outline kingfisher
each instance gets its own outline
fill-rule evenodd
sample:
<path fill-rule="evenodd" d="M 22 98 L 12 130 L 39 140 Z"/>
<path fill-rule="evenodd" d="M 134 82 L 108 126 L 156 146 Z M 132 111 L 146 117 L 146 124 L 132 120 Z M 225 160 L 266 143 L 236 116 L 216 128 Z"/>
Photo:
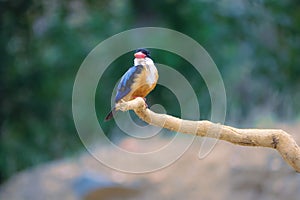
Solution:
<path fill-rule="evenodd" d="M 139 97 L 145 98 L 155 87 L 157 83 L 158 77 L 158 73 L 153 61 L 151 58 L 149 49 L 140 48 L 135 51 L 134 56 L 134 66 L 128 69 L 126 73 L 122 77 L 119 83 L 117 88 L 117 92 L 115 98 L 115 104 L 116 104 L 122 101 L 129 101 Z M 105 118 L 105 121 L 111 120 L 116 112 L 115 106 L 108 114 Z"/>

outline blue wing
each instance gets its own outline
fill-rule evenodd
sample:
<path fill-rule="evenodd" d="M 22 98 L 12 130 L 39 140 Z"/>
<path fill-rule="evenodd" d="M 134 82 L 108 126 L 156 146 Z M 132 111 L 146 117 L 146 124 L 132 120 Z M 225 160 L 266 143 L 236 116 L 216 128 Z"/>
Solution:
<path fill-rule="evenodd" d="M 130 68 L 128 70 L 122 77 L 118 85 L 117 89 L 117 93 L 115 98 L 115 102 L 117 102 L 121 100 L 124 97 L 131 91 L 131 87 L 134 82 L 135 77 L 142 72 L 143 68 L 143 66 L 142 65 L 138 65 Z"/>

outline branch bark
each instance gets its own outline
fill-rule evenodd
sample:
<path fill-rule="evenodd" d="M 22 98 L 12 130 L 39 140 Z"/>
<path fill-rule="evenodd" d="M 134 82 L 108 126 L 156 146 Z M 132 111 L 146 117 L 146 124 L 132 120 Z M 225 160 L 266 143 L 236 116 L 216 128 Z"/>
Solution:
<path fill-rule="evenodd" d="M 162 127 L 170 130 L 187 134 L 194 134 L 198 136 L 214 138 L 226 141 L 238 145 L 247 146 L 266 147 L 276 149 L 286 162 L 298 172 L 300 173 L 300 149 L 293 137 L 284 131 L 279 129 L 240 129 L 210 122 L 206 120 L 200 121 L 183 120 L 169 115 L 156 113 L 147 108 L 143 98 L 139 97 L 131 101 L 118 103 L 116 106 L 117 110 L 125 111 L 132 110 L 144 121 L 152 125 Z"/>

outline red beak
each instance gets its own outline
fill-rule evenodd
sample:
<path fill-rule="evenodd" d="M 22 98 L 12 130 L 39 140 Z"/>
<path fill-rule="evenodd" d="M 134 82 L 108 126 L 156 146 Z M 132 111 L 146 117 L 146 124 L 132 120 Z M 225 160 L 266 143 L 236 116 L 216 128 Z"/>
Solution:
<path fill-rule="evenodd" d="M 147 56 L 141 52 L 138 52 L 134 54 L 135 58 L 144 58 Z"/>

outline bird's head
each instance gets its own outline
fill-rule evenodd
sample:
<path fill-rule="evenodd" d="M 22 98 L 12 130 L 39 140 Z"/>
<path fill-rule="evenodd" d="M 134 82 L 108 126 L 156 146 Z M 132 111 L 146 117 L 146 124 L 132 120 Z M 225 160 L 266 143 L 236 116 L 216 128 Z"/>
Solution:
<path fill-rule="evenodd" d="M 150 55 L 150 51 L 144 48 L 140 48 L 136 50 L 134 56 L 136 57 L 134 58 L 140 59 L 147 58 L 145 57 L 151 58 Z"/>
<path fill-rule="evenodd" d="M 147 66 L 152 65 L 153 67 L 154 63 L 150 55 L 150 51 L 146 49 L 142 48 L 140 48 L 136 50 L 134 56 L 135 56 L 134 63 L 135 67 L 137 65 L 149 65 Z"/>

